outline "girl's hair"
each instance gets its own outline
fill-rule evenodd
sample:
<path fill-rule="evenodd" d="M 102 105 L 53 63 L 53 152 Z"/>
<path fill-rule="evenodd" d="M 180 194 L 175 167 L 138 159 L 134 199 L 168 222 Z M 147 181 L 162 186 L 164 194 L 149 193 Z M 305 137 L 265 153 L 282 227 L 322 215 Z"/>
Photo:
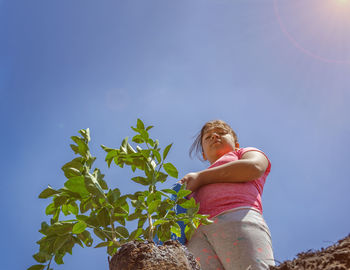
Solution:
<path fill-rule="evenodd" d="M 202 139 L 204 134 L 207 129 L 216 128 L 221 128 L 228 132 L 232 135 L 235 140 L 236 144 L 238 142 L 238 138 L 236 133 L 233 130 L 225 121 L 221 120 L 213 120 L 206 123 L 205 123 L 200 131 L 196 136 L 195 134 L 195 139 L 190 148 L 189 153 L 190 157 L 192 158 L 193 151 L 198 156 L 201 161 L 202 159 L 200 154 L 203 152 L 202 142 Z"/>

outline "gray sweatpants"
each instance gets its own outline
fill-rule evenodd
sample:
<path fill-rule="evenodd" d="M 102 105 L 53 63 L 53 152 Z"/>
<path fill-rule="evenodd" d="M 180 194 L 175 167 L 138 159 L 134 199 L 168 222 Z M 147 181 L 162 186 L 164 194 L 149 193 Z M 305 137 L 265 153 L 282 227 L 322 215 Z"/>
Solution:
<path fill-rule="evenodd" d="M 269 269 L 268 265 L 275 265 L 274 260 L 270 232 L 261 214 L 255 210 L 249 209 L 238 209 L 221 214 L 214 218 L 214 223 L 209 225 L 203 225 L 198 228 L 191 239 L 187 244 L 188 249 L 193 253 L 196 258 L 200 263 L 202 270 L 254 270 Z"/>

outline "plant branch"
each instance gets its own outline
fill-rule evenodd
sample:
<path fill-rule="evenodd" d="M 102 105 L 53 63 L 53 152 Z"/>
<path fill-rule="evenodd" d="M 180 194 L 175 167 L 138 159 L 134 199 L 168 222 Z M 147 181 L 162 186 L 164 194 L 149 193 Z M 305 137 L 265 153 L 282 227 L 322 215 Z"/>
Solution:
<path fill-rule="evenodd" d="M 49 264 L 47 266 L 47 270 L 50 270 L 50 266 L 53 256 L 53 254 L 50 259 Z"/>

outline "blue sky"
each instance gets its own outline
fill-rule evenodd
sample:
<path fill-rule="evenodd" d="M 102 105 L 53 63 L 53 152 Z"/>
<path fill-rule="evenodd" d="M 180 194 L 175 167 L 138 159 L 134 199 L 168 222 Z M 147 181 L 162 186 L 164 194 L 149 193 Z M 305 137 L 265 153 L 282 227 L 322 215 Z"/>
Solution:
<path fill-rule="evenodd" d="M 1 269 L 25 269 L 36 262 L 31 256 L 39 249 L 35 242 L 42 236 L 38 231 L 41 221 L 48 220 L 43 211 L 50 200 L 40 200 L 36 197 L 49 184 L 55 188 L 61 188 L 65 180 L 61 166 L 74 157 L 69 147 L 71 137 L 80 129 L 90 127 L 92 137 L 91 150 L 98 159 L 95 165 L 105 173 L 108 184 L 125 192 L 135 191 L 138 187 L 130 183 L 130 172 L 115 168 L 107 169 L 100 144 L 117 147 L 125 136 L 132 136 L 131 127 L 139 117 L 147 124 L 155 126 L 151 134 L 160 140 L 162 146 L 174 143 L 169 159 L 178 169 L 181 177 L 189 172 L 204 169 L 209 165 L 188 157 L 188 153 L 193 137 L 206 121 L 219 118 L 228 122 L 238 134 L 241 146 L 255 146 L 264 151 L 271 160 L 272 170 L 266 184 L 263 197 L 264 215 L 272 233 L 275 258 L 280 261 L 293 258 L 298 252 L 327 246 L 350 233 L 350 219 L 347 207 L 350 203 L 350 189 L 348 157 L 350 130 L 349 110 L 350 104 L 350 1 L 346 0 L 182 0 L 172 1 L 156 0 L 104 1 L 80 0 L 42 1 L 0 0 L 0 97 L 2 194 L 0 201 L 2 208 L 1 229 L 3 240 Z M 107 269 L 107 255 L 103 249 L 75 249 L 72 256 L 66 255 L 64 265 L 54 269 Z"/>

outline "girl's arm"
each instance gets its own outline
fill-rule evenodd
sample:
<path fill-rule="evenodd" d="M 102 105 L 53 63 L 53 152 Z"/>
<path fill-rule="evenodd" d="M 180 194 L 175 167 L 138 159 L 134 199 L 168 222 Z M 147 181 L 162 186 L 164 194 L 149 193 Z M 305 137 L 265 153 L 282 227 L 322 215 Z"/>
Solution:
<path fill-rule="evenodd" d="M 223 183 L 246 182 L 251 181 L 257 179 L 263 175 L 267 168 L 269 163 L 265 155 L 260 152 L 256 151 L 250 151 L 245 153 L 244 153 L 241 159 L 236 161 L 232 161 L 222 165 L 201 171 L 197 172 L 193 172 L 186 175 L 179 182 L 183 184 L 186 183 L 189 190 L 194 191 L 204 185 L 216 183 Z"/>

